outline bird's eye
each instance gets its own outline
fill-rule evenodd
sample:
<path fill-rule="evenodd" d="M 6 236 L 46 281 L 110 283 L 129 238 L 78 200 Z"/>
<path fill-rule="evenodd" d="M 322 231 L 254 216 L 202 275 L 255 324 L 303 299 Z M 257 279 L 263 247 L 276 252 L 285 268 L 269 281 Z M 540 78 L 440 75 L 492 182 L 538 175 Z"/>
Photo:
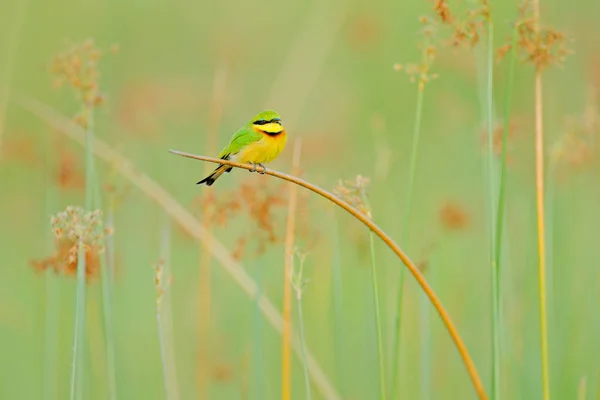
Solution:
<path fill-rule="evenodd" d="M 269 122 L 267 121 L 262 118 L 254 122 L 254 124 L 259 125 L 264 125 Z"/>

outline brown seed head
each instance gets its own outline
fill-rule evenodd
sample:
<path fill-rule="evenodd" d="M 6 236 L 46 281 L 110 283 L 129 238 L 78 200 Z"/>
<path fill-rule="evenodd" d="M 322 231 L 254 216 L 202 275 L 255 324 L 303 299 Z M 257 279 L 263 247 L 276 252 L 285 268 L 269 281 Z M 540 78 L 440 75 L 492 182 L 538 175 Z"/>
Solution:
<path fill-rule="evenodd" d="M 446 229 L 450 231 L 456 231 L 461 230 L 467 227 L 469 223 L 469 217 L 463 206 L 455 202 L 447 201 L 443 205 L 440 209 L 439 213 L 439 217 L 441 225 Z"/>

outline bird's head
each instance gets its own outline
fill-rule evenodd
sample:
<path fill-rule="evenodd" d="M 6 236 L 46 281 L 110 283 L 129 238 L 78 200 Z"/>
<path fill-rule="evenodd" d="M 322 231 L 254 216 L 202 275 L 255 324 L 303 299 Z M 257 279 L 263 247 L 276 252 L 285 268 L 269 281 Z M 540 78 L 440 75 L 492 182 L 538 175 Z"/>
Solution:
<path fill-rule="evenodd" d="M 268 135 L 276 135 L 284 131 L 281 119 L 278 113 L 274 111 L 270 110 L 265 110 L 256 115 L 252 120 L 251 123 L 252 126 L 255 130 Z"/>

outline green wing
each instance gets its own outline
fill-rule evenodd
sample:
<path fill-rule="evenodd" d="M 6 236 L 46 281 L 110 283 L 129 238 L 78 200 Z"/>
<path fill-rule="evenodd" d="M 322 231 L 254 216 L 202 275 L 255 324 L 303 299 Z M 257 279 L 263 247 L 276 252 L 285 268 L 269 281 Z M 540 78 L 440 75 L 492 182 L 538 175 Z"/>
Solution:
<path fill-rule="evenodd" d="M 262 139 L 262 135 L 251 128 L 247 127 L 243 127 L 235 133 L 233 135 L 229 143 L 221 152 L 218 157 L 221 158 L 225 158 L 232 154 L 236 154 L 244 147 L 251 143 L 258 141 Z"/>

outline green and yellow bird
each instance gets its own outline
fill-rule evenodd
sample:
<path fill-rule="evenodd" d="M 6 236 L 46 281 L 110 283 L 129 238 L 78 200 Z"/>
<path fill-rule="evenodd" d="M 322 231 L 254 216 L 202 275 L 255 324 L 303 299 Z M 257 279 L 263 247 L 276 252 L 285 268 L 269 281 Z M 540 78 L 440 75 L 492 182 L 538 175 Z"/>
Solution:
<path fill-rule="evenodd" d="M 256 171 L 256 164 L 264 168 L 263 163 L 268 163 L 277 158 L 284 148 L 287 140 L 287 135 L 280 118 L 279 114 L 271 110 L 265 110 L 256 115 L 253 119 L 234 133 L 229 143 L 221 152 L 218 157 L 221 159 L 235 161 L 241 163 L 250 163 L 255 167 L 252 172 Z M 226 165 L 220 165 L 208 176 L 196 184 L 205 184 L 210 187 L 224 172 L 230 172 L 233 167 Z"/>

